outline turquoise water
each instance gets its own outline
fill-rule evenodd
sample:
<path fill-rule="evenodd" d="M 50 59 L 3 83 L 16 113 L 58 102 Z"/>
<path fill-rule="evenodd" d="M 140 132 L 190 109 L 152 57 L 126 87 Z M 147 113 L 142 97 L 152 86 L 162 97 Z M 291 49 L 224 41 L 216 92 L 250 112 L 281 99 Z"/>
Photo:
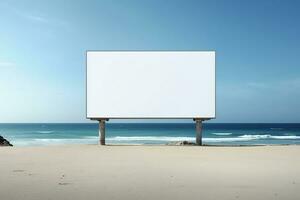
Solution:
<path fill-rule="evenodd" d="M 203 128 L 203 140 L 204 144 L 223 145 L 247 145 L 270 144 L 300 144 L 300 124 L 240 124 L 204 123 Z M 14 146 L 34 146 L 47 145 L 70 144 L 96 144 L 98 141 L 98 124 L 81 124 L 76 123 L 72 124 L 0 124 L 0 134 L 11 142 Z M 107 123 L 106 130 L 106 142 L 113 144 L 165 144 L 169 142 L 186 140 L 191 141 L 195 141 L 195 125 L 192 123 L 179 124 L 171 123 L 112 123 Z"/>

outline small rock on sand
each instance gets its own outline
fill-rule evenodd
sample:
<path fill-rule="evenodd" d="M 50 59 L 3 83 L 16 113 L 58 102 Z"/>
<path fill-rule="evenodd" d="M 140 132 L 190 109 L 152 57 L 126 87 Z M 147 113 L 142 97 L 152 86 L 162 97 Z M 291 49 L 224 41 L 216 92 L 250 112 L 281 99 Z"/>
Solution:
<path fill-rule="evenodd" d="M 1 136 L 0 137 L 0 146 L 13 146 L 10 142 Z"/>

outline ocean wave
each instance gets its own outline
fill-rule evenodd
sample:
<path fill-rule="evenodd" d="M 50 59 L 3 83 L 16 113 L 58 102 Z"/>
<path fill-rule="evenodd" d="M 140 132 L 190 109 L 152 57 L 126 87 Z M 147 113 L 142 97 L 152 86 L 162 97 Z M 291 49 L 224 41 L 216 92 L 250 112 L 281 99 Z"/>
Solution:
<path fill-rule="evenodd" d="M 55 132 L 53 131 L 36 131 L 36 133 L 49 134 Z"/>
<path fill-rule="evenodd" d="M 118 136 L 114 137 L 110 137 L 106 138 L 106 141 L 115 142 L 129 142 L 140 141 L 138 142 L 145 141 L 149 141 L 164 142 L 168 142 L 187 141 L 195 141 L 195 137 L 175 137 L 155 136 L 127 136 L 129 137 L 123 136 Z M 249 141 L 252 139 L 247 138 L 231 137 L 229 138 L 203 138 L 203 141 L 206 142 L 226 142 L 245 141 Z M 98 140 L 98 137 L 87 137 L 90 139 L 94 138 L 92 139 Z"/>
<path fill-rule="evenodd" d="M 272 135 L 268 134 L 264 134 L 266 135 L 243 135 L 238 137 L 241 138 L 256 139 L 300 139 L 300 136 L 291 135 L 277 136 Z"/>
<path fill-rule="evenodd" d="M 11 140 L 12 144 L 18 146 L 42 146 L 51 145 L 74 144 L 97 144 L 99 139 L 98 136 L 87 136 L 80 138 L 51 138 L 27 139 L 23 139 Z M 109 143 L 115 143 L 138 144 L 151 143 L 151 142 L 159 144 L 159 143 L 163 144 L 168 142 L 185 141 L 195 141 L 195 137 L 179 137 L 157 136 L 116 136 L 114 137 L 107 137 L 106 140 Z M 237 137 L 228 137 L 212 138 L 208 138 L 204 137 L 203 142 L 213 143 L 240 142 L 245 142 L 249 141 L 269 139 L 284 140 L 296 140 L 300 139 L 300 136 L 290 135 L 284 135 L 276 136 L 268 134 L 263 135 L 244 135 Z"/>
<path fill-rule="evenodd" d="M 235 137 L 231 137 L 229 138 L 203 138 L 203 141 L 206 142 L 234 142 L 249 141 L 252 139 L 244 138 Z"/>
<path fill-rule="evenodd" d="M 184 140 L 189 141 L 195 140 L 195 138 L 193 137 L 175 137 L 157 136 L 127 136 L 129 137 L 121 136 L 117 136 L 115 137 L 108 138 L 105 140 L 112 141 L 186 141 Z"/>
<path fill-rule="evenodd" d="M 17 140 L 13 140 L 11 141 L 13 145 L 18 146 L 46 146 L 55 145 L 74 144 L 92 144 L 97 143 L 97 139 L 88 139 L 77 138 L 73 139 L 29 139 Z"/>
<path fill-rule="evenodd" d="M 105 139 L 108 141 L 122 142 L 123 141 L 156 141 L 167 142 L 186 141 L 195 141 L 195 137 L 169 137 L 157 136 L 159 137 L 151 136 L 141 136 L 143 137 L 137 136 L 133 136 L 125 137 L 121 136 L 118 136 L 114 137 Z M 203 141 L 206 142 L 226 142 L 245 141 L 249 141 L 253 139 L 247 138 L 233 137 L 227 138 L 203 138 Z"/>
<path fill-rule="evenodd" d="M 210 134 L 221 136 L 225 136 L 232 135 L 232 133 L 228 132 L 222 132 L 218 133 L 212 133 Z"/>

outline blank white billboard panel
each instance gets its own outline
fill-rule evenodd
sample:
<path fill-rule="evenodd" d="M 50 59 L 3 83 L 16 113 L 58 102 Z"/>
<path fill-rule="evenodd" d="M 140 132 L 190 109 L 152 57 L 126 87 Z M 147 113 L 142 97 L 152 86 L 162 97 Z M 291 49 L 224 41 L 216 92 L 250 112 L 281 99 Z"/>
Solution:
<path fill-rule="evenodd" d="M 211 51 L 87 51 L 87 118 L 193 118 L 215 118 L 215 52 Z"/>

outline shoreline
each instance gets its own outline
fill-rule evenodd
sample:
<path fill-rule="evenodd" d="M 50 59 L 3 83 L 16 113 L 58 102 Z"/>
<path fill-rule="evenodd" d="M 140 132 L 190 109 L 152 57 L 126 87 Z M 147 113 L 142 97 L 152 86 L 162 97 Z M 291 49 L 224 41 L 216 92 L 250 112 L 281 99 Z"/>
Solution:
<path fill-rule="evenodd" d="M 267 146 L 265 147 L 272 146 L 299 146 L 300 148 L 300 144 L 227 144 L 222 144 L 218 145 L 212 144 L 204 144 L 200 146 L 196 145 L 186 145 L 166 144 L 133 144 L 127 143 L 129 144 L 123 143 L 117 143 L 101 145 L 99 144 L 73 144 L 67 143 L 69 144 L 55 144 L 41 145 L 15 146 L 17 145 L 9 146 L 1 146 L 0 149 L 3 148 L 26 148 L 45 147 L 54 147 L 73 146 L 104 146 L 102 147 L 109 146 L 113 146 L 120 147 L 125 146 L 123 147 L 130 146 L 143 146 L 148 147 L 146 146 L 153 147 L 193 147 L 197 148 L 214 147 L 262 147 Z"/>
<path fill-rule="evenodd" d="M 300 124 L 245 124 L 237 123 L 223 124 L 217 123 L 213 124 L 205 123 L 203 131 L 203 143 L 210 145 L 228 145 L 232 146 L 239 145 L 258 145 L 281 144 L 300 144 Z M 39 123 L 35 124 L 14 124 L 10 125 L 0 124 L 1 135 L 2 135 L 16 146 L 36 146 L 58 144 L 97 144 L 99 137 L 97 124 L 78 124 L 74 123 L 64 124 L 48 124 Z M 182 141 L 195 142 L 195 127 L 188 124 L 153 123 L 149 124 L 141 123 L 113 123 L 107 125 L 106 143 L 115 144 L 141 144 L 150 143 L 156 145 Z"/>

